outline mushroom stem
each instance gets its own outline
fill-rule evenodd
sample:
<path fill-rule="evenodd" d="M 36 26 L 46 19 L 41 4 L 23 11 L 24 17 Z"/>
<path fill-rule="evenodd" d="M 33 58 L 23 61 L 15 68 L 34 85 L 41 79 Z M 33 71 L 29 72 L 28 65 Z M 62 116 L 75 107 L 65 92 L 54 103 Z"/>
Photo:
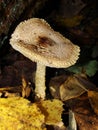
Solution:
<path fill-rule="evenodd" d="M 35 77 L 35 92 L 37 97 L 42 99 L 43 101 L 45 98 L 45 92 L 46 88 L 45 83 L 45 78 L 46 66 L 39 63 L 37 63 L 37 65 Z"/>

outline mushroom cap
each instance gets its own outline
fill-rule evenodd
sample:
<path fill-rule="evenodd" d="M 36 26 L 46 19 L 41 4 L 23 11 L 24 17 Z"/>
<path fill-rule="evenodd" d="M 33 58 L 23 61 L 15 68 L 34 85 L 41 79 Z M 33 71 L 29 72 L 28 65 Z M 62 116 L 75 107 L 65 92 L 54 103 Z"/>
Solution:
<path fill-rule="evenodd" d="M 75 64 L 79 56 L 80 48 L 76 45 L 74 45 L 71 41 L 64 37 L 59 33 L 53 30 L 50 26 L 45 20 L 37 18 L 31 18 L 31 19 L 21 22 L 16 28 L 11 37 L 10 42 L 10 43 L 14 49 L 18 51 L 31 60 L 38 63 L 43 64 L 46 66 L 60 68 L 65 68 Z"/>

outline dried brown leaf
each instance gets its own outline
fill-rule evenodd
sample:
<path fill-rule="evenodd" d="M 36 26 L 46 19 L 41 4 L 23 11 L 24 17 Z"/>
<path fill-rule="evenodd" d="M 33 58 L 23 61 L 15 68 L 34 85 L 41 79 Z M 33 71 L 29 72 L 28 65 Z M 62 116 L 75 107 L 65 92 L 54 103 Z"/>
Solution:
<path fill-rule="evenodd" d="M 78 97 L 79 96 L 85 92 L 85 89 L 83 88 L 83 84 L 79 82 L 77 78 L 73 75 L 66 78 L 66 76 L 62 75 L 63 76 L 59 76 L 54 78 L 50 81 L 50 90 L 53 97 L 60 99 L 63 101 L 65 101 L 69 99 Z"/>
<path fill-rule="evenodd" d="M 78 126 L 78 129 L 81 130 L 98 130 L 98 117 L 93 111 L 89 102 L 89 100 L 87 94 L 83 94 L 83 95 L 75 99 L 73 99 L 66 101 L 66 105 L 74 112 L 76 121 Z"/>
<path fill-rule="evenodd" d="M 80 113 L 75 113 L 75 116 L 78 124 L 79 130 L 98 130 L 98 118 L 92 115 L 91 116 L 87 115 L 84 115 Z"/>
<path fill-rule="evenodd" d="M 16 97 L 21 95 L 22 87 L 20 86 L 13 87 L 8 86 L 0 88 L 0 97 Z"/>
<path fill-rule="evenodd" d="M 72 76 L 68 77 L 68 78 L 60 87 L 60 95 L 62 100 L 65 101 L 69 99 L 78 97 L 79 96 L 85 92 L 85 91 L 82 86 L 83 85 L 79 83 L 77 79 L 73 76 Z"/>
<path fill-rule="evenodd" d="M 49 84 L 50 88 L 49 86 L 50 90 L 50 91 L 53 97 L 57 99 L 60 99 L 60 89 L 61 83 L 62 85 L 67 78 L 67 76 L 65 75 L 61 75 L 59 76 L 53 77 L 50 82 Z"/>
<path fill-rule="evenodd" d="M 95 113 L 98 115 L 98 92 L 94 91 L 88 91 L 88 96 L 92 107 Z"/>
<path fill-rule="evenodd" d="M 23 76 L 22 79 L 22 97 L 24 97 L 28 98 L 29 97 L 32 90 L 29 82 L 25 80 L 27 79 Z"/>

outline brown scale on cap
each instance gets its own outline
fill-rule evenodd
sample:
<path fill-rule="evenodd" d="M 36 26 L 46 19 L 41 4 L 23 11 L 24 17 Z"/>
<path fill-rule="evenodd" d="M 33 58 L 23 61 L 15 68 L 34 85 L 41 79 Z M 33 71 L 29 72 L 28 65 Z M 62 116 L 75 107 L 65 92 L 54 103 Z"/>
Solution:
<path fill-rule="evenodd" d="M 39 46 L 43 47 L 41 48 L 45 47 L 43 48 L 50 46 L 55 46 L 52 44 L 54 44 L 52 40 L 50 38 L 44 37 L 39 36 L 38 38 L 38 42 Z"/>

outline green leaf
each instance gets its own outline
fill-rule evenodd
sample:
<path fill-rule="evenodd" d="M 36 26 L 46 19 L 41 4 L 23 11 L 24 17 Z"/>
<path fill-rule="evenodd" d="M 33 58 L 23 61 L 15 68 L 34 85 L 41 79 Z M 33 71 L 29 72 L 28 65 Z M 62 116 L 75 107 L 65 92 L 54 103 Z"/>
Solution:
<path fill-rule="evenodd" d="M 76 73 L 76 74 L 81 73 L 82 69 L 83 68 L 79 65 L 75 65 L 70 67 L 67 69 L 71 72 Z"/>
<path fill-rule="evenodd" d="M 69 71 L 77 74 L 78 73 L 80 73 L 84 70 L 87 75 L 90 76 L 90 77 L 95 75 L 95 74 L 98 70 L 98 61 L 94 60 L 92 60 L 82 65 L 75 65 L 71 67 L 68 68 Z"/>
<path fill-rule="evenodd" d="M 86 74 L 91 77 L 92 76 L 94 76 L 98 69 L 98 62 L 95 60 L 93 60 L 89 62 L 84 66 L 86 70 Z"/>

